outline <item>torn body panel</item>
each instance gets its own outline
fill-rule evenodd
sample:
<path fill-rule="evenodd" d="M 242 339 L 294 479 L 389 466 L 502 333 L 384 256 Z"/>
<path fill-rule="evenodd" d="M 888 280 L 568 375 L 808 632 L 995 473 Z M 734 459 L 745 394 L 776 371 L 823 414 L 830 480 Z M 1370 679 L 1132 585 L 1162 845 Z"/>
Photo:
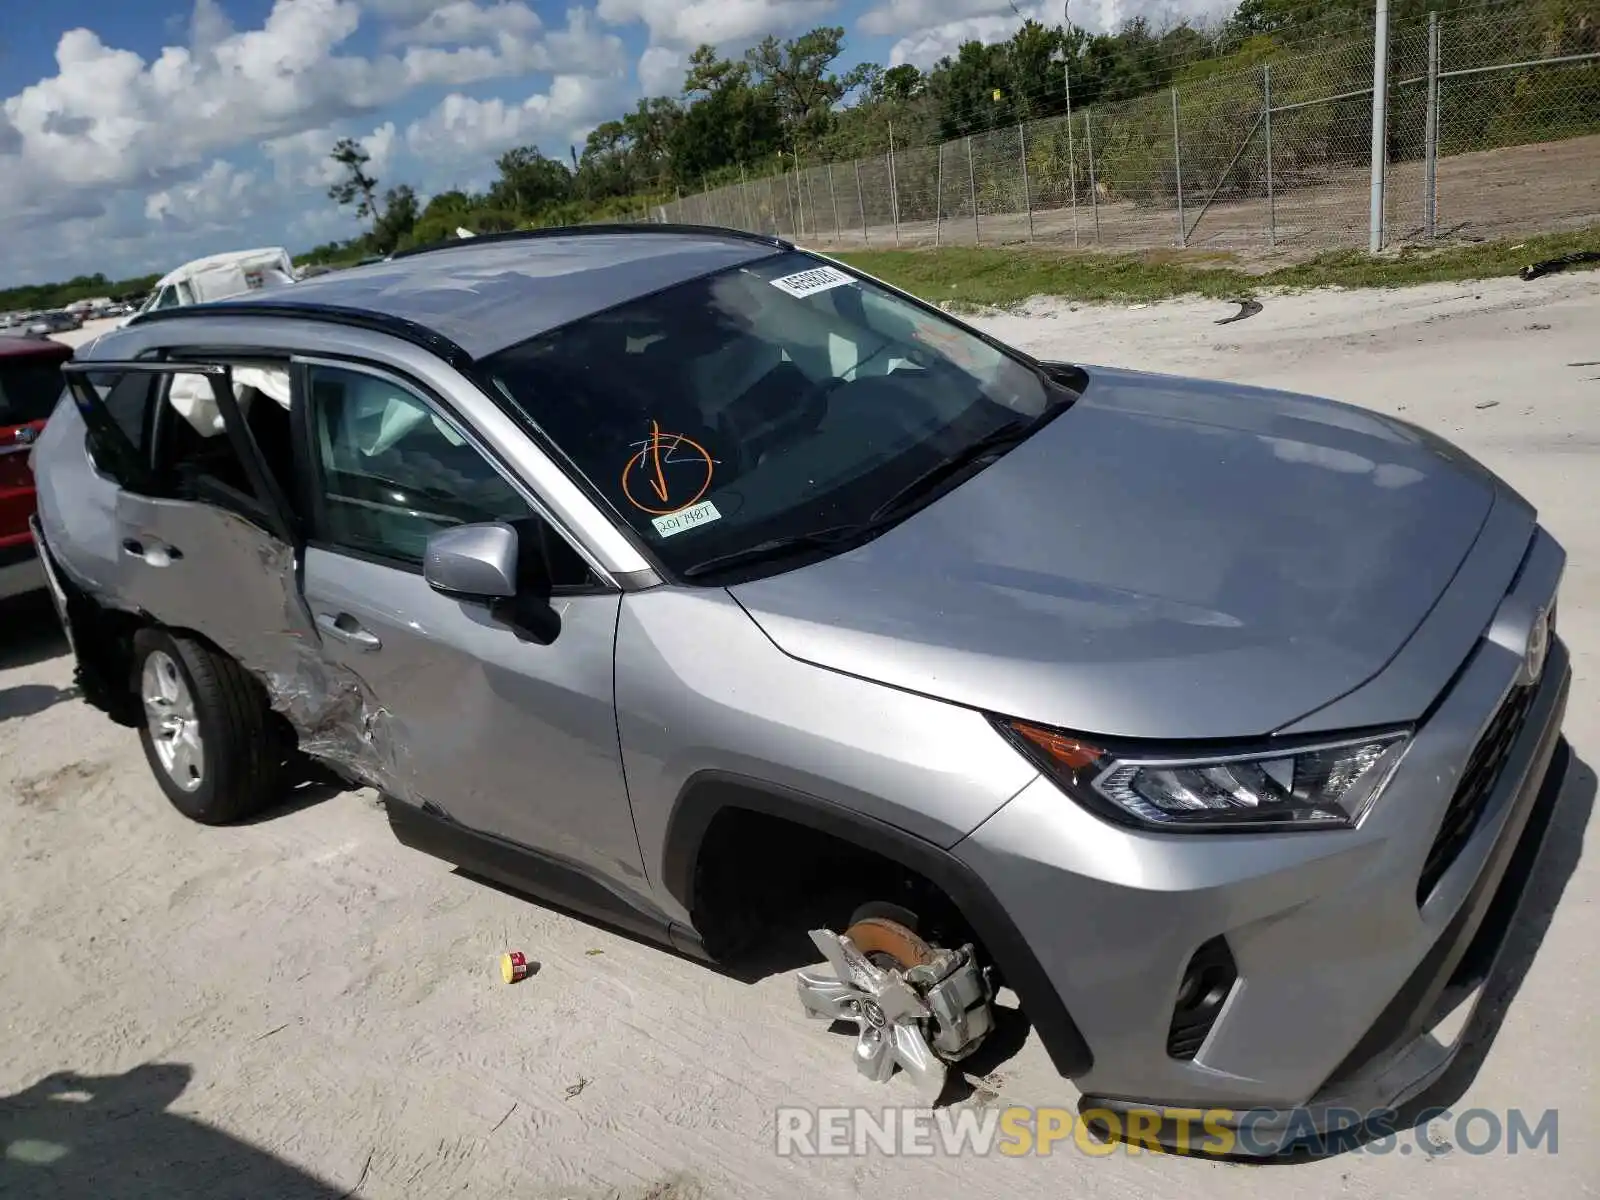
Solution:
<path fill-rule="evenodd" d="M 272 706 L 293 726 L 303 753 L 358 781 L 405 798 L 411 795 L 387 714 L 359 674 L 326 658 L 301 592 L 294 548 L 241 516 L 202 502 L 143 497 L 123 490 L 95 470 L 87 454 L 68 445 L 75 439 L 81 448 L 86 428 L 73 405 L 61 405 L 46 430 L 55 463 L 42 482 L 38 520 L 53 563 L 84 601 L 69 606 L 75 646 L 95 660 L 84 665 L 88 675 L 112 683 L 128 664 L 112 661 L 104 631 L 82 628 L 112 615 L 202 633 L 261 680 Z"/>

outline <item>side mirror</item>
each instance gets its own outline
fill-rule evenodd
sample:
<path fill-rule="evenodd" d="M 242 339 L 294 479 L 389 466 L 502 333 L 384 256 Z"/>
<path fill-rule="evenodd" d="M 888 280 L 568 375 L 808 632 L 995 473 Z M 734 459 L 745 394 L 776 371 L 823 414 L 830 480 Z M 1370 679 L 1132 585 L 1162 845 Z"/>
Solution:
<path fill-rule="evenodd" d="M 528 521 L 476 523 L 444 530 L 429 536 L 424 553 L 424 579 L 435 591 L 463 600 L 487 601 L 492 615 L 510 626 L 520 639 L 547 646 L 560 634 L 561 616 L 551 604 L 552 589 L 546 553 L 537 529 L 527 528 Z"/>
<path fill-rule="evenodd" d="M 510 525 L 500 522 L 486 522 L 442 530 L 429 537 L 425 547 L 423 572 L 425 581 L 436 591 L 456 597 L 492 600 L 512 598 L 517 594 L 518 534 Z"/>

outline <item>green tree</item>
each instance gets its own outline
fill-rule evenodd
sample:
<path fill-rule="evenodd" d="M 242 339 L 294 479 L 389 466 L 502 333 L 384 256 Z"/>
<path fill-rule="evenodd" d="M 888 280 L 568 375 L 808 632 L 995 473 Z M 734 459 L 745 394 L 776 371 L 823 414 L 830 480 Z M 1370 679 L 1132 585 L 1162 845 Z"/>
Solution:
<path fill-rule="evenodd" d="M 355 204 L 357 219 L 376 219 L 381 215 L 376 196 L 379 181 L 366 170 L 372 156 L 354 139 L 346 137 L 338 140 L 329 155 L 346 175 L 329 187 L 328 194 L 341 208 Z"/>
<path fill-rule="evenodd" d="M 387 191 L 384 198 L 382 213 L 374 222 L 371 238 L 373 249 L 379 254 L 389 254 L 399 247 L 412 232 L 418 221 L 420 213 L 419 201 L 413 189 L 408 185 L 400 185 Z"/>
<path fill-rule="evenodd" d="M 745 59 L 756 86 L 769 91 L 793 147 L 810 144 L 828 132 L 834 107 L 849 93 L 870 82 L 876 68 L 863 64 L 839 77 L 829 69 L 843 52 L 844 29 L 840 27 L 819 27 L 783 43 L 770 34 L 746 53 Z"/>
<path fill-rule="evenodd" d="M 752 87 L 750 66 L 718 58 L 713 46 L 701 45 L 691 56 L 684 86 L 685 105 L 682 116 L 673 129 L 670 141 L 670 160 L 675 181 L 693 188 L 714 172 L 771 158 L 783 143 L 782 116 L 769 89 Z"/>
<path fill-rule="evenodd" d="M 572 173 L 561 161 L 547 157 L 534 146 L 523 146 L 506 151 L 495 161 L 500 176 L 489 189 L 488 202 L 491 207 L 527 216 L 533 216 L 546 207 L 566 200 L 572 192 Z"/>

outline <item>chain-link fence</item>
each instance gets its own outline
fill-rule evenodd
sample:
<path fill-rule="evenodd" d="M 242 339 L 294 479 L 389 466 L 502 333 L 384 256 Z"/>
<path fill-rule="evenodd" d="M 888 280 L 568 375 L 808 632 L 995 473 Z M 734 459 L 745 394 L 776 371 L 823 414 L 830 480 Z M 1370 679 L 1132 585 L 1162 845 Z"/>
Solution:
<path fill-rule="evenodd" d="M 1372 136 L 1376 33 L 1279 56 L 1245 69 L 1221 70 L 1219 62 L 1186 69 L 1173 88 L 926 147 L 890 144 L 876 157 L 811 165 L 682 198 L 652 211 L 653 220 L 718 225 L 776 234 L 821 248 L 846 249 L 1017 243 L 1043 240 L 1118 249 L 1182 246 L 1221 249 L 1320 249 L 1371 245 L 1373 196 L 1381 196 L 1380 246 L 1460 236 L 1509 236 L 1600 221 L 1600 4 L 1593 0 L 1545 0 L 1396 24 L 1387 31 L 1383 166 L 1374 180 Z"/>

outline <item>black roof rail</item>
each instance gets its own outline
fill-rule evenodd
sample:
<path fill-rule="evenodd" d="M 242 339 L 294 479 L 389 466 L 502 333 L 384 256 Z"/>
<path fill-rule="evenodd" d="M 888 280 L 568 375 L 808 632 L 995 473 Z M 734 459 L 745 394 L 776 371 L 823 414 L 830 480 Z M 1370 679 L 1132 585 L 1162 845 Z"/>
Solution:
<path fill-rule="evenodd" d="M 756 242 L 783 250 L 794 250 L 793 244 L 775 235 L 760 234 L 728 227 L 663 223 L 627 224 L 606 223 L 582 225 L 541 227 L 533 229 L 481 234 L 466 238 L 456 238 L 398 251 L 391 255 L 391 261 L 458 247 L 557 237 L 615 234 L 678 234 Z"/>
<path fill-rule="evenodd" d="M 411 320 L 369 310 L 329 304 L 281 302 L 242 302 L 215 301 L 150 311 L 133 317 L 126 327 L 179 319 L 190 320 L 209 316 L 298 319 L 362 329 L 389 335 L 426 349 L 460 371 L 469 368 L 474 360 L 460 345 L 436 331 Z"/>

